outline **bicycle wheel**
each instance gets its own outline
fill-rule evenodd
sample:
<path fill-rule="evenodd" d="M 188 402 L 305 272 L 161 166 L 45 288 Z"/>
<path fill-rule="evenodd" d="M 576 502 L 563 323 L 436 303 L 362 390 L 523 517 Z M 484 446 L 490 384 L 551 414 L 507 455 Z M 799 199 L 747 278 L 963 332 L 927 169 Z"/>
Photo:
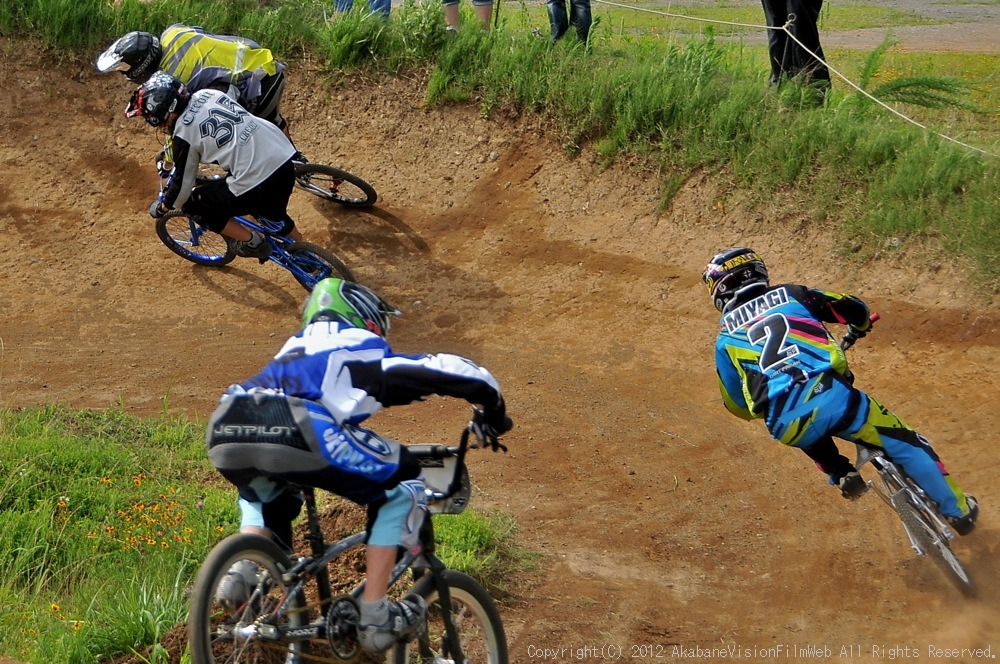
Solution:
<path fill-rule="evenodd" d="M 193 588 L 188 625 L 189 648 L 193 664 L 212 664 L 230 662 L 253 664 L 290 663 L 299 662 L 308 645 L 303 641 L 283 642 L 273 633 L 284 628 L 304 626 L 308 620 L 301 594 L 287 597 L 288 604 L 277 618 L 269 615 L 287 596 L 290 589 L 281 576 L 291 565 L 288 556 L 271 540 L 252 534 L 235 534 L 223 540 L 209 553 L 198 574 Z M 227 577 L 232 566 L 241 561 L 251 561 L 259 571 L 255 586 L 247 582 L 241 586 L 242 598 L 233 603 L 243 602 L 237 606 L 223 606 L 218 600 L 221 585 L 226 579 L 229 597 L 233 596 L 232 585 Z"/>
<path fill-rule="evenodd" d="M 325 199 L 334 201 L 343 205 L 351 207 L 369 207 L 375 204 L 377 200 L 377 194 L 374 188 L 364 180 L 346 171 L 330 166 L 319 164 L 295 162 L 295 169 L 296 185 L 302 189 Z"/>
<path fill-rule="evenodd" d="M 316 283 L 322 279 L 329 277 L 339 277 L 349 281 L 356 281 L 355 277 L 343 262 L 334 254 L 319 246 L 308 242 L 301 241 L 290 244 L 286 249 L 296 269 L 290 269 L 294 277 L 306 290 L 311 292 Z"/>
<path fill-rule="evenodd" d="M 478 664 L 508 664 L 507 641 L 499 612 L 487 591 L 477 582 L 466 574 L 449 569 L 444 574 L 451 598 L 451 615 L 458 634 L 459 644 L 465 661 Z M 419 580 L 410 591 L 423 597 L 427 603 L 427 627 L 416 640 L 397 645 L 387 660 L 395 664 L 427 664 L 457 661 L 457 655 L 452 653 L 446 637 L 442 606 L 432 576 L 428 574 Z"/>
<path fill-rule="evenodd" d="M 916 540 L 925 553 L 929 554 L 964 595 L 975 596 L 975 588 L 968 572 L 951 549 L 948 539 L 935 527 L 934 522 L 922 512 L 928 508 L 923 505 L 914 505 L 910 490 L 905 490 L 893 495 L 892 504 L 907 530 Z"/>
<path fill-rule="evenodd" d="M 171 251 L 185 259 L 200 265 L 213 266 L 221 266 L 232 262 L 236 256 L 235 251 L 228 240 L 221 235 L 209 230 L 183 212 L 173 211 L 156 220 L 156 233 L 161 240 Z"/>

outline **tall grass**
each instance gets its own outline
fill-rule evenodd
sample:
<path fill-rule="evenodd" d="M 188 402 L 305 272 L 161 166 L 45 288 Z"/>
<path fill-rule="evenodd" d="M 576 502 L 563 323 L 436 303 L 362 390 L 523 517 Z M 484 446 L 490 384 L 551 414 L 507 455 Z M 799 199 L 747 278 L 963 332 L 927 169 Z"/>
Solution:
<path fill-rule="evenodd" d="M 996 57 L 978 64 L 966 57 L 973 79 L 940 75 L 955 68 L 957 55 L 925 56 L 922 62 L 895 52 L 890 41 L 853 64 L 852 73 L 865 89 L 926 124 L 957 132 L 954 138 L 985 150 L 986 154 L 958 145 L 905 122 L 848 87 L 836 83 L 824 106 L 815 104 L 815 92 L 794 83 L 768 89 L 762 49 L 716 39 L 711 27 L 688 37 L 664 36 L 638 23 L 637 30 L 622 30 L 599 11 L 589 48 L 569 36 L 553 46 L 532 31 L 545 14 L 526 4 L 506 12 L 500 29 L 484 35 L 474 28 L 447 35 L 437 2 L 412 2 L 394 10 L 388 23 L 367 14 L 362 1 L 347 15 L 334 15 L 327 0 L 229 0 L 223 3 L 206 0 L 123 0 L 115 5 L 104 0 L 10 0 L 0 7 L 0 32 L 36 35 L 51 44 L 92 58 L 96 48 L 129 29 L 157 31 L 176 21 L 196 23 L 216 32 L 248 35 L 288 59 L 307 53 L 338 74 L 360 71 L 391 75 L 413 70 L 430 71 L 426 92 L 428 103 L 478 102 L 486 115 L 502 106 L 552 117 L 562 145 L 571 156 L 589 144 L 609 162 L 625 153 L 641 155 L 662 174 L 665 206 L 685 174 L 701 168 L 734 178 L 734 185 L 748 188 L 762 199 L 794 187 L 806 213 L 830 223 L 831 230 L 852 238 L 853 249 L 879 247 L 889 235 L 902 247 L 910 236 L 935 235 L 945 248 L 966 256 L 984 279 L 1000 284 L 1000 197 L 996 196 L 1000 179 L 1000 92 Z M 868 20 L 861 8 L 848 6 L 826 19 L 839 25 Z M 731 5 L 711 10 L 738 19 L 747 8 Z M 899 15 L 896 23 L 918 22 L 913 16 Z"/>
<path fill-rule="evenodd" d="M 202 555 L 222 534 L 234 531 L 238 522 L 233 497 L 203 462 L 203 432 L 191 423 L 165 418 L 149 421 L 137 420 L 116 409 L 100 412 L 78 411 L 53 406 L 20 412 L 0 411 L 0 583 L 0 595 L 12 609 L 0 614 L 0 653 L 35 662 L 90 662 L 151 643 L 185 616 L 181 593 Z"/>
<path fill-rule="evenodd" d="M 166 633 L 187 618 L 187 592 L 202 560 L 216 542 L 239 528 L 234 491 L 205 460 L 203 426 L 165 415 L 148 421 L 131 417 L 118 408 L 91 412 L 51 406 L 17 412 L 0 410 L 0 572 L 0 655 L 40 664 L 92 664 L 122 653 L 140 652 L 151 658 Z M 503 592 L 508 575 L 528 561 L 513 545 L 513 520 L 501 514 L 481 515 L 472 511 L 437 521 L 440 550 L 447 564 L 477 576 L 493 589 Z M 171 662 L 181 653 L 172 652 Z"/>

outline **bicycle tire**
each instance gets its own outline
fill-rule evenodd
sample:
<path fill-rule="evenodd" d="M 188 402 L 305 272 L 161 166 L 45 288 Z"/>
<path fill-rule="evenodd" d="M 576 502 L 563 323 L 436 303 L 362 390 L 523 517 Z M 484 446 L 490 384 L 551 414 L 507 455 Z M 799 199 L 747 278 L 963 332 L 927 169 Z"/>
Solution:
<path fill-rule="evenodd" d="M 354 275 L 344 263 L 331 252 L 315 244 L 303 241 L 298 241 L 288 245 L 286 250 L 294 264 L 304 272 L 304 276 L 292 271 L 293 276 L 307 291 L 311 292 L 316 283 L 322 279 L 330 277 L 339 277 L 349 281 L 356 281 Z"/>
<path fill-rule="evenodd" d="M 951 549 L 947 538 L 936 528 L 931 520 L 923 514 L 923 507 L 914 505 L 910 496 L 910 491 L 906 490 L 893 496 L 892 504 L 907 530 L 914 535 L 921 547 L 942 569 L 956 587 L 965 595 L 970 597 L 975 595 L 975 587 L 967 570 Z"/>
<path fill-rule="evenodd" d="M 484 664 L 508 664 L 508 651 L 506 637 L 499 612 L 489 593 L 472 577 L 454 570 L 448 570 L 443 573 L 451 598 L 453 620 L 460 637 L 460 645 L 466 661 Z M 418 638 L 407 643 L 397 645 L 386 660 L 392 664 L 427 664 L 434 662 L 455 661 L 455 655 L 448 652 L 441 607 L 433 576 L 429 574 L 421 578 L 410 591 L 423 597 L 427 604 L 427 625 Z"/>
<path fill-rule="evenodd" d="M 215 546 L 206 558 L 197 576 L 193 587 L 188 624 L 189 650 L 193 664 L 219 664 L 229 662 L 239 662 L 245 664 L 261 664 L 273 662 L 300 662 L 309 645 L 303 641 L 285 643 L 258 639 L 250 627 L 263 615 L 287 597 L 289 589 L 281 574 L 293 565 L 283 550 L 270 540 L 254 534 L 236 534 L 228 537 Z M 232 613 L 215 602 L 216 590 L 232 565 L 240 560 L 249 560 L 258 564 L 263 571 L 255 589 L 264 593 L 262 597 L 247 602 Z M 288 607 L 279 626 L 300 627 L 307 623 L 304 598 L 298 594 L 288 598 Z M 244 640 L 237 644 L 238 633 Z"/>
<path fill-rule="evenodd" d="M 157 235 L 160 239 L 172 252 L 193 263 L 208 266 L 222 266 L 231 262 L 237 257 L 231 242 L 221 235 L 206 228 L 182 211 L 172 211 L 157 219 L 155 226 Z"/>
<path fill-rule="evenodd" d="M 374 205 L 378 198 L 375 189 L 363 179 L 336 167 L 320 164 L 295 162 L 296 186 L 323 199 L 331 200 L 348 207 L 368 208 Z"/>

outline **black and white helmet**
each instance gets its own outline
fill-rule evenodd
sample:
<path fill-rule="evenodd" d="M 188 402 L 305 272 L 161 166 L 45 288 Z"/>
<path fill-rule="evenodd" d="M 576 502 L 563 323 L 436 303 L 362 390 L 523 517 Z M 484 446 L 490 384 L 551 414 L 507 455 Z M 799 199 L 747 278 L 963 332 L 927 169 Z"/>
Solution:
<path fill-rule="evenodd" d="M 135 90 L 126 110 L 126 117 L 132 118 L 141 115 L 150 126 L 171 128 L 179 115 L 184 111 L 190 99 L 190 93 L 179 79 L 164 72 L 158 71 Z"/>
<path fill-rule="evenodd" d="M 129 80 L 139 83 L 145 82 L 150 76 L 160 68 L 161 46 L 159 39 L 148 32 L 132 31 L 117 40 L 96 60 L 96 67 L 100 72 L 121 71 Z"/>

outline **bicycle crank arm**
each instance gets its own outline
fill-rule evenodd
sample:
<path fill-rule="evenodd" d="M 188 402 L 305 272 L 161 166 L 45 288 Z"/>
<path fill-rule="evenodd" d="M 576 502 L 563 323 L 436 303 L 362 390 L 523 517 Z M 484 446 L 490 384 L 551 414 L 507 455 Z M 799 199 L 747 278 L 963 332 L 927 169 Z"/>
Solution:
<path fill-rule="evenodd" d="M 944 539 L 946 543 L 949 543 L 956 538 L 956 534 L 947 522 L 944 521 L 935 511 L 929 510 L 922 510 L 923 514 L 931 519 L 940 534 Z"/>
<path fill-rule="evenodd" d="M 289 642 L 305 641 L 323 637 L 325 632 L 325 626 L 321 624 L 315 624 L 299 627 L 289 627 L 266 624 L 248 626 L 239 630 L 242 636 L 248 636 L 255 635 L 259 641 L 288 643 Z M 247 634 L 248 630 L 251 634 Z"/>
<path fill-rule="evenodd" d="M 867 483 L 868 489 L 873 490 L 876 495 L 885 503 L 890 507 L 894 509 L 891 498 L 886 489 L 880 487 L 872 480 L 868 480 Z"/>

